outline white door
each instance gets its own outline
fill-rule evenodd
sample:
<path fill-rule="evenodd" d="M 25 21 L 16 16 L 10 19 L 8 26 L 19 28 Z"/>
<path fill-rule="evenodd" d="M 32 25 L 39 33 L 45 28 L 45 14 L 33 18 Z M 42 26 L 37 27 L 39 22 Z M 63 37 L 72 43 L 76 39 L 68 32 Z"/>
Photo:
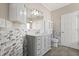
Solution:
<path fill-rule="evenodd" d="M 75 47 L 77 40 L 77 20 L 76 13 L 67 13 L 69 14 L 62 15 L 61 18 L 61 45 L 67 46 L 70 47 Z"/>

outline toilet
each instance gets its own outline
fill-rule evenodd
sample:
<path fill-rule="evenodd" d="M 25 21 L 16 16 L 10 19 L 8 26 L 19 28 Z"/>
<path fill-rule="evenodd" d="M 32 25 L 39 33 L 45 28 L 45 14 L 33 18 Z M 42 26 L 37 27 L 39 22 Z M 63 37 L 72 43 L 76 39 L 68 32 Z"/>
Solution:
<path fill-rule="evenodd" d="M 54 47 L 58 47 L 58 41 L 59 43 L 58 39 L 54 38 L 52 40 L 52 46 Z"/>

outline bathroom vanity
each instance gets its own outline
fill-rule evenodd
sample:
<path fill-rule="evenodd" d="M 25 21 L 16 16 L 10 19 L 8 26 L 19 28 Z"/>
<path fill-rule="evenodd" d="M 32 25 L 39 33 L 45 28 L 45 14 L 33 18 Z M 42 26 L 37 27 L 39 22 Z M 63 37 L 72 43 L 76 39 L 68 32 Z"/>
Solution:
<path fill-rule="evenodd" d="M 51 23 L 52 25 L 51 21 L 51 17 L 49 16 L 41 10 L 40 10 L 36 8 L 35 8 L 31 9 L 33 8 L 28 8 L 28 5 L 27 7 L 27 33 L 26 37 L 27 41 L 27 55 L 30 56 L 41 56 L 45 54 L 45 53 L 51 49 L 51 39 L 52 35 L 51 37 L 52 32 L 51 28 L 52 29 L 51 25 L 52 27 Z"/>
<path fill-rule="evenodd" d="M 45 53 L 51 49 L 51 35 L 47 34 L 49 35 L 44 34 L 42 35 L 28 35 L 26 36 L 27 40 L 27 45 L 28 49 L 27 47 L 28 56 L 41 56 L 45 54 Z"/>

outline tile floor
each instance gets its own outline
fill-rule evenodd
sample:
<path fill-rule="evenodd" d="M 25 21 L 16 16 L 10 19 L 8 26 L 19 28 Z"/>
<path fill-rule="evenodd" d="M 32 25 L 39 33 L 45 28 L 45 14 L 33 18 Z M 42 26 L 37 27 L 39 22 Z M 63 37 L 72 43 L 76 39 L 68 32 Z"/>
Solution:
<path fill-rule="evenodd" d="M 58 48 L 55 47 L 51 47 L 53 48 L 44 55 L 45 56 L 79 56 L 79 50 L 67 47 L 61 46 L 57 47 Z"/>

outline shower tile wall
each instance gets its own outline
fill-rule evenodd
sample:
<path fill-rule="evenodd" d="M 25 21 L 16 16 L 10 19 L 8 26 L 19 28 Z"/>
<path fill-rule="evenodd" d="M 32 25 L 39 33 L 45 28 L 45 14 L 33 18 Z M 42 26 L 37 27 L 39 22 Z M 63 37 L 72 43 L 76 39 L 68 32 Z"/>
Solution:
<path fill-rule="evenodd" d="M 0 32 L 0 55 L 3 56 L 22 56 L 23 54 L 23 43 L 25 33 L 23 36 L 23 33 L 21 33 L 21 31 L 16 29 L 12 30 L 14 29 L 10 30 Z"/>

